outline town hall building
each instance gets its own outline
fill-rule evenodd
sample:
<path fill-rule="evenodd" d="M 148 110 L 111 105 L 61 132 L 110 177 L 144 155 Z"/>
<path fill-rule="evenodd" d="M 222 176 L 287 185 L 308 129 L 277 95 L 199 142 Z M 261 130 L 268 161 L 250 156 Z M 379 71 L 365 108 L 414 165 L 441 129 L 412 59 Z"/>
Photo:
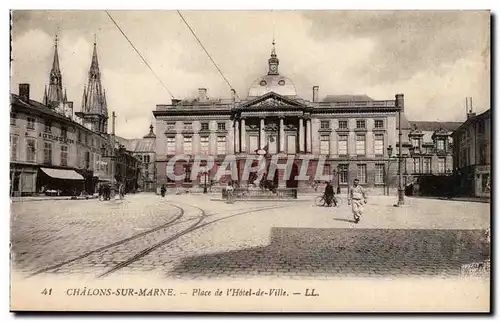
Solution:
<path fill-rule="evenodd" d="M 298 157 L 306 155 L 310 159 L 307 172 L 310 181 L 283 180 L 284 170 L 277 170 L 279 187 L 297 187 L 303 191 L 315 186 L 314 178 L 319 159 L 326 158 L 323 174 L 329 176 L 334 186 L 344 192 L 355 177 L 375 194 L 382 194 L 397 187 L 397 161 L 393 162 L 398 151 L 398 111 L 402 113 L 401 124 L 405 133 L 402 143 L 402 153 L 409 158 L 410 147 L 409 134 L 414 129 L 404 116 L 404 94 L 398 94 L 392 99 L 376 100 L 364 95 L 327 95 L 321 100 L 318 86 L 312 87 L 312 101 L 299 97 L 293 81 L 280 73 L 279 67 L 280 63 L 273 42 L 267 73 L 253 82 L 248 89 L 248 95 L 240 100 L 232 89 L 230 98 L 210 98 L 206 88 L 200 88 L 196 99 L 173 99 L 170 105 L 159 104 L 153 113 L 156 119 L 156 186 L 163 185 L 196 189 L 204 186 L 208 176 L 208 182 L 217 187 L 225 185 L 229 178 L 215 178 L 215 170 L 191 180 L 192 162 L 177 161 L 173 169 L 167 169 L 167 163 L 174 155 L 209 155 L 214 157 L 216 165 L 220 166 L 226 155 L 235 154 L 238 167 L 238 184 L 244 187 L 247 183 L 242 175 L 247 155 L 255 154 L 257 150 L 265 148 L 270 155 L 278 155 L 279 163 L 286 163 L 289 156 L 296 156 L 291 175 L 297 175 L 303 161 Z M 167 171 L 186 174 L 185 179 L 176 182 L 167 176 Z M 414 165 L 412 159 L 406 161 Z M 446 134 L 443 139 L 449 140 Z"/>

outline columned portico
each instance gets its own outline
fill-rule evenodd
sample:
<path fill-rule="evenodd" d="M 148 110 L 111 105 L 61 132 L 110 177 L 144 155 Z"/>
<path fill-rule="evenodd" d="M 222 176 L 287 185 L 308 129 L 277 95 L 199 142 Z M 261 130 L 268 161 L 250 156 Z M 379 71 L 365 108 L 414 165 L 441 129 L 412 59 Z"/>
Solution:
<path fill-rule="evenodd" d="M 299 152 L 303 153 L 304 151 L 305 153 L 304 140 L 304 124 L 303 119 L 301 116 L 299 119 L 299 134 L 298 132 L 299 140 Z"/>
<path fill-rule="evenodd" d="M 311 153 L 312 151 L 312 135 L 311 120 L 312 119 L 308 118 L 306 120 L 306 153 Z"/>
<path fill-rule="evenodd" d="M 240 149 L 240 137 L 239 124 L 239 120 L 235 120 L 234 123 L 234 153 L 238 153 L 241 152 Z"/>
<path fill-rule="evenodd" d="M 279 118 L 279 148 L 278 152 L 282 154 L 285 150 L 285 141 L 284 122 L 284 118 L 285 117 L 281 116 Z"/>
<path fill-rule="evenodd" d="M 242 118 L 241 121 L 241 152 L 246 152 L 246 125 L 245 118 Z"/>
<path fill-rule="evenodd" d="M 266 144 L 265 124 L 265 121 L 264 117 L 260 117 L 260 144 L 259 148 L 263 148 Z"/>

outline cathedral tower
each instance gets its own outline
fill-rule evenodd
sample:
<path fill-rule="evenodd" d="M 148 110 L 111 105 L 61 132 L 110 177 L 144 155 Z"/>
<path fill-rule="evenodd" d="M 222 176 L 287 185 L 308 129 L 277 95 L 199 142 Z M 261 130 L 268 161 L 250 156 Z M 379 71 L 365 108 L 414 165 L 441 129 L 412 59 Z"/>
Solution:
<path fill-rule="evenodd" d="M 63 96 L 62 79 L 62 75 L 60 70 L 58 52 L 58 39 L 56 34 L 55 41 L 53 62 L 52 67 L 50 73 L 48 91 L 46 87 L 45 90 L 43 103 L 47 106 L 53 109 L 59 108 L 62 104 L 66 103 Z"/>
<path fill-rule="evenodd" d="M 87 86 L 84 86 L 81 108 L 81 112 L 76 113 L 83 120 L 83 124 L 94 131 L 101 133 L 107 133 L 108 123 L 108 114 L 105 90 L 102 87 L 101 78 L 98 61 L 96 41 L 94 44 L 92 58 L 90 68 L 88 75 L 88 81 Z"/>

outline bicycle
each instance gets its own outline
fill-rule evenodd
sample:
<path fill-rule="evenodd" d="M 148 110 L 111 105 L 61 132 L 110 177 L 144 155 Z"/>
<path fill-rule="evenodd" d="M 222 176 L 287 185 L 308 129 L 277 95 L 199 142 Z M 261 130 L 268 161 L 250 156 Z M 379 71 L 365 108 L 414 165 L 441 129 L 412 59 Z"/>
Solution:
<path fill-rule="evenodd" d="M 324 195 L 316 197 L 315 201 L 315 205 L 321 207 L 326 206 L 326 203 L 325 196 Z M 334 199 L 336 202 L 336 206 L 339 207 L 343 204 L 343 200 L 340 196 L 336 195 L 335 194 Z M 332 199 L 332 203 L 328 206 L 332 207 L 335 203 Z"/>

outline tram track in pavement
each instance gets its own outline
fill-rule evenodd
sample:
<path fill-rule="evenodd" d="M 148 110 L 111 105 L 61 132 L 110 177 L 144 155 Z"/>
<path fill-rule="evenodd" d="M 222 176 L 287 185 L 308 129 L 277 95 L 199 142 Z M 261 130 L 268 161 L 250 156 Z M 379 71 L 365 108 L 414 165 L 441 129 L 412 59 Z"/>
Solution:
<path fill-rule="evenodd" d="M 30 278 L 45 273 L 49 273 L 68 265 L 79 261 L 89 257 L 95 254 L 101 253 L 120 246 L 138 239 L 146 237 L 160 231 L 176 225 L 195 220 L 198 222 L 190 226 L 192 228 L 199 224 L 203 218 L 206 218 L 217 214 L 213 214 L 207 215 L 204 209 L 186 204 L 183 206 L 188 206 L 202 210 L 202 216 L 198 216 L 194 218 L 189 218 L 185 220 L 181 220 L 185 215 L 186 211 L 186 207 L 182 207 L 184 203 L 176 202 L 174 203 L 166 201 L 165 203 L 179 210 L 174 218 L 162 224 L 142 232 L 92 250 L 72 258 L 44 268 L 28 275 L 26 278 Z M 260 206 L 255 208 L 250 208 L 250 210 L 245 212 L 246 213 L 262 208 Z M 190 228 L 183 231 L 185 235 Z M 149 249 L 145 249 L 139 253 L 147 251 Z M 167 241 L 163 240 L 165 244 L 169 242 L 167 239 Z M 178 235 L 174 240 L 180 237 Z M 155 248 L 161 247 L 160 245 Z M 146 256 L 145 254 L 140 257 Z M 178 234 L 174 234 L 175 237 Z"/>
<path fill-rule="evenodd" d="M 84 253 L 76 257 L 70 259 L 48 267 L 39 270 L 29 275 L 27 278 L 33 277 L 50 271 L 55 270 L 69 264 L 88 257 L 93 254 L 105 251 L 112 248 L 140 238 L 158 231 L 169 227 L 175 224 L 183 217 L 185 213 L 185 209 L 169 202 L 168 203 L 169 205 L 179 210 L 179 211 L 175 217 L 167 222 L 140 233 L 135 234 L 131 236 L 106 245 L 90 251 Z"/>
<path fill-rule="evenodd" d="M 192 207 L 200 209 L 202 212 L 201 216 L 198 217 L 196 222 L 188 227 L 187 229 L 183 230 L 156 243 L 151 246 L 144 249 L 131 257 L 108 270 L 100 274 L 95 278 L 100 279 L 106 277 L 124 268 L 146 256 L 159 248 L 168 244 L 189 233 L 220 221 L 228 219 L 234 217 L 250 213 L 258 212 L 268 210 L 282 208 L 291 207 L 291 205 L 278 205 L 276 206 L 260 207 L 256 209 L 252 209 L 241 212 L 220 218 L 201 224 L 202 221 L 208 217 L 209 217 L 204 210 L 200 208 L 195 206 L 190 206 Z"/>

